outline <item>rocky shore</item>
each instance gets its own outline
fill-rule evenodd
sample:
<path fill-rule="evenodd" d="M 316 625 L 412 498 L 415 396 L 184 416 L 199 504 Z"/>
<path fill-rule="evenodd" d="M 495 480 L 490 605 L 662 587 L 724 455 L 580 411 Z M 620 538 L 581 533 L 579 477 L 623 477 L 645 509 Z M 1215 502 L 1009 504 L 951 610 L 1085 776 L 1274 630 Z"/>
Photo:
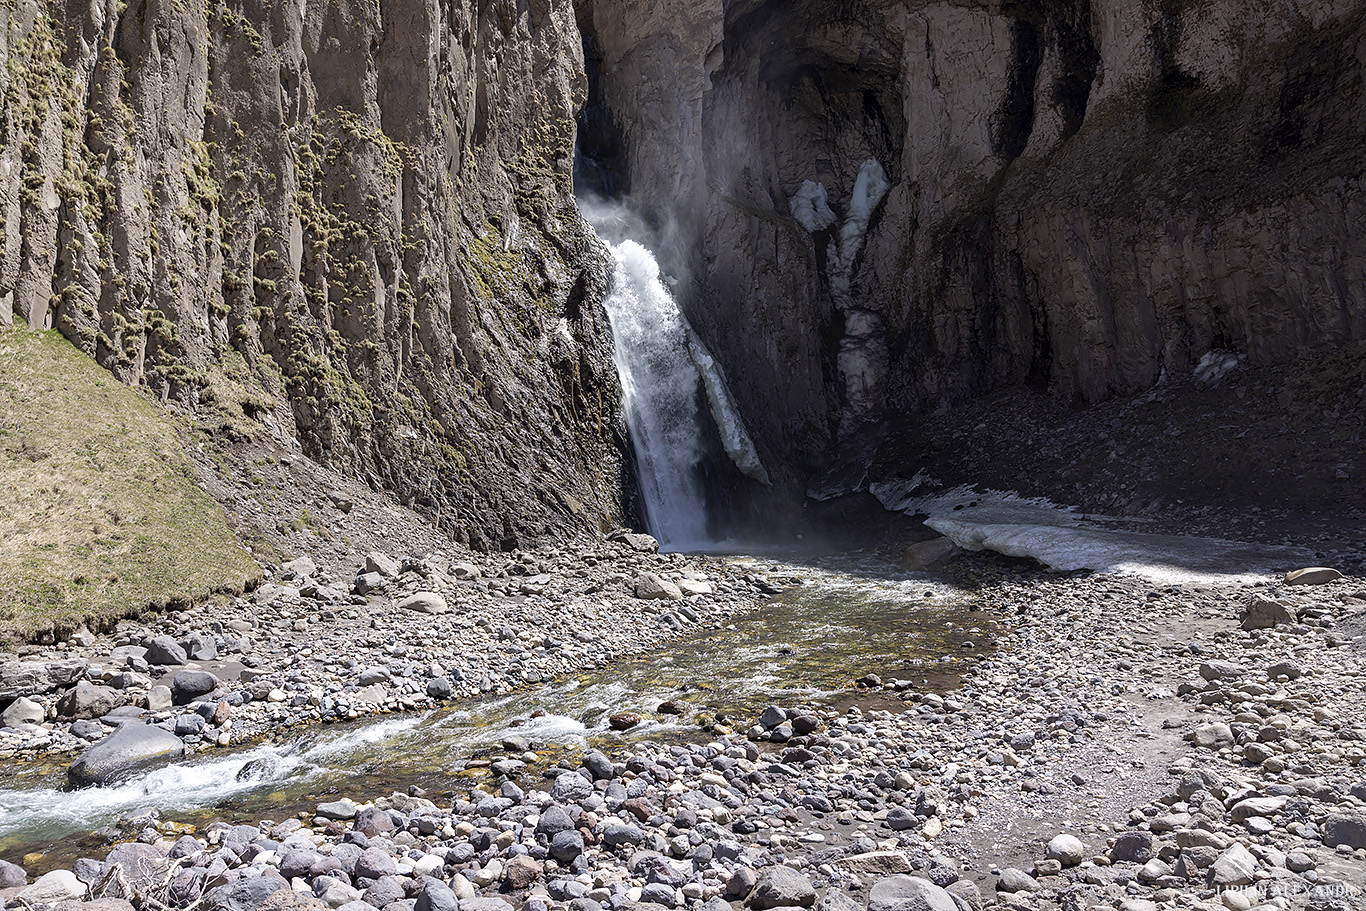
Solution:
<path fill-rule="evenodd" d="M 518 760 L 541 744 L 510 736 L 477 780 L 453 779 L 451 793 L 356 794 L 322 803 L 294 818 L 213 824 L 197 832 L 148 816 L 135 840 L 32 882 L 13 864 L 0 869 L 10 904 L 31 908 L 97 900 L 104 908 L 344 908 L 348 911 L 601 911 L 653 906 L 718 911 L 799 907 L 896 911 L 1221 909 L 1359 908 L 1366 871 L 1366 582 L 1348 577 L 1315 584 L 1196 588 L 1101 576 L 1062 577 L 997 565 L 981 593 L 988 610 L 1015 618 L 1015 627 L 958 690 L 943 696 L 865 677 L 863 686 L 904 700 L 903 711 L 772 706 L 744 730 L 693 743 L 638 743 L 617 754 L 573 754 L 531 777 Z M 417 615 L 421 626 L 441 623 L 465 648 L 463 661 L 488 655 L 488 665 L 432 668 L 412 640 L 393 639 L 417 674 L 390 674 L 386 701 L 341 700 L 348 683 L 328 696 L 321 668 L 273 682 L 288 698 L 265 697 L 262 717 L 318 717 L 325 707 L 418 703 L 428 682 L 444 678 L 468 693 L 556 672 L 558 661 L 610 660 L 601 642 L 690 621 L 682 610 L 721 612 L 773 583 L 728 568 L 642 553 L 623 540 L 609 552 L 611 572 L 565 577 L 548 555 L 472 598 L 469 586 L 439 586 L 443 598 L 495 603 L 503 612 L 496 624 L 461 614 Z M 596 632 L 573 653 L 548 647 L 534 587 L 574 586 L 583 598 L 620 606 L 593 619 L 565 611 Z M 636 599 L 645 571 L 714 588 L 682 601 Z M 345 654 L 306 630 L 315 654 Z M 290 646 L 262 636 L 256 658 Z M 390 583 L 398 604 L 420 582 Z M 525 591 L 518 614 L 498 591 Z M 251 718 L 255 696 L 237 716 Z"/>
<path fill-rule="evenodd" d="M 7 703 L 0 729 L 0 760 L 83 750 L 118 729 L 121 740 L 78 768 L 72 779 L 93 784 L 178 751 L 161 733 L 177 736 L 183 753 L 245 743 L 304 724 L 419 710 L 482 693 L 499 693 L 604 665 L 621 656 L 640 653 L 691 628 L 727 623 L 780 585 L 749 569 L 702 557 L 661 554 L 648 535 L 623 534 L 598 546 L 490 556 L 464 552 L 400 558 L 372 551 L 352 575 L 330 574 L 305 557 L 284 563 L 279 573 L 248 596 L 161 615 L 152 623 L 122 622 L 107 636 L 80 632 L 57 646 L 28 646 L 0 661 L 0 702 Z"/>

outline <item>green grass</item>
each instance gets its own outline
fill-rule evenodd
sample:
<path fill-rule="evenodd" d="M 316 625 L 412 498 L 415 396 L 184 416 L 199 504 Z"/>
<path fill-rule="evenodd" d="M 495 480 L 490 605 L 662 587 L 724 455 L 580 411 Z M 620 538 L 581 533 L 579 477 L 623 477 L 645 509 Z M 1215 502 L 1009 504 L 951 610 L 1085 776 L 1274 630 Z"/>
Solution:
<path fill-rule="evenodd" d="M 87 625 L 101 626 L 144 609 L 191 602 L 216 591 L 237 591 L 259 576 L 260 570 L 226 523 L 221 507 L 196 486 L 194 469 L 173 424 L 142 392 L 123 386 L 55 331 L 31 332 L 17 319 L 14 328 L 0 327 L 0 557 L 0 645 Z"/>

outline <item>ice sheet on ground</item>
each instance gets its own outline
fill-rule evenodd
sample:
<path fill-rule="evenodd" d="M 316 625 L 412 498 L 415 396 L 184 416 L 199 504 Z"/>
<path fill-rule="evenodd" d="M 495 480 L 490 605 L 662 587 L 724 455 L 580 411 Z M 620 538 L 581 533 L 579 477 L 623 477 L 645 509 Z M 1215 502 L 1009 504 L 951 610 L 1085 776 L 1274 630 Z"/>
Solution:
<path fill-rule="evenodd" d="M 1250 583 L 1276 577 L 1290 570 L 1314 563 L 1314 553 L 1303 548 L 1255 544 L 1216 538 L 1151 533 L 1133 530 L 1134 520 L 1089 516 L 1045 500 L 1025 498 L 1013 493 L 960 487 L 941 492 L 932 491 L 935 482 L 919 473 L 914 479 L 872 485 L 869 490 L 890 510 L 929 516 L 925 524 L 969 551 L 989 550 L 1011 556 L 1032 558 L 1058 571 L 1088 570 L 1141 577 L 1156 583 Z"/>

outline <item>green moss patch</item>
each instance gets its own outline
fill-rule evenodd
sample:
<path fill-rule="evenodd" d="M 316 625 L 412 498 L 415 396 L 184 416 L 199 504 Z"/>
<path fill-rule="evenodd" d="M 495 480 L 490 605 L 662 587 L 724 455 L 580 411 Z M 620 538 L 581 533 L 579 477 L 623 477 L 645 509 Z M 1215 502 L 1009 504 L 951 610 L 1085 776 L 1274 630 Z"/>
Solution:
<path fill-rule="evenodd" d="M 173 424 L 141 393 L 122 385 L 55 331 L 31 332 L 18 320 L 13 328 L 0 328 L 0 561 L 0 642 L 20 640 L 89 623 L 98 626 L 152 607 L 189 602 L 215 591 L 239 590 L 261 572 L 227 524 L 220 506 L 197 486 L 194 469 Z"/>

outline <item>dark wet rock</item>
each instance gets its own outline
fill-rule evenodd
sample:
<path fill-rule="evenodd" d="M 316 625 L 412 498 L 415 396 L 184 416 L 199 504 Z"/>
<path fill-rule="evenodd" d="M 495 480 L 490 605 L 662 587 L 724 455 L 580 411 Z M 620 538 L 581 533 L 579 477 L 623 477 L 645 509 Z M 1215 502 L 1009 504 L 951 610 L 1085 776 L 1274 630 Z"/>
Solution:
<path fill-rule="evenodd" d="M 187 664 L 188 656 L 183 648 L 170 636 L 163 635 L 154 637 L 145 643 L 146 651 L 144 659 L 149 665 L 176 666 Z"/>
<path fill-rule="evenodd" d="M 183 757 L 186 752 L 185 746 L 177 736 L 161 728 L 139 723 L 128 723 L 117 728 L 114 733 L 87 749 L 68 767 L 68 777 L 72 783 L 81 786 L 107 784 L 153 768 L 163 766 Z"/>
<path fill-rule="evenodd" d="M 197 699 L 213 692 L 219 686 L 219 679 L 214 675 L 206 671 L 194 670 L 184 670 L 175 674 L 171 683 L 171 688 L 174 705 L 187 705 Z"/>

